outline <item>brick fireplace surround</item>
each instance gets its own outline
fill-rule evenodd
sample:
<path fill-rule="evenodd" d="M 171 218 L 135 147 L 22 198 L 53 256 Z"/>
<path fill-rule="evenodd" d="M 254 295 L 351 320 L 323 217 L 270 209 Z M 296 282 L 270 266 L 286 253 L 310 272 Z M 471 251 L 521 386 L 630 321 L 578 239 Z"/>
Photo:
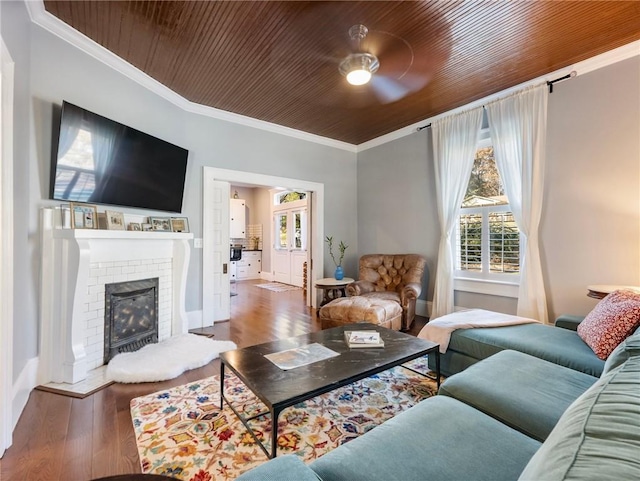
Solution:
<path fill-rule="evenodd" d="M 89 371 L 103 365 L 104 339 L 105 284 L 159 277 L 158 339 L 161 341 L 175 335 L 188 332 L 188 324 L 184 304 L 187 272 L 190 255 L 189 241 L 194 235 L 186 233 L 123 231 L 80 229 L 60 229 L 57 220 L 60 213 L 57 209 L 45 208 L 42 212 L 41 334 L 38 382 L 44 384 L 51 382 L 73 384 L 86 379 Z"/>

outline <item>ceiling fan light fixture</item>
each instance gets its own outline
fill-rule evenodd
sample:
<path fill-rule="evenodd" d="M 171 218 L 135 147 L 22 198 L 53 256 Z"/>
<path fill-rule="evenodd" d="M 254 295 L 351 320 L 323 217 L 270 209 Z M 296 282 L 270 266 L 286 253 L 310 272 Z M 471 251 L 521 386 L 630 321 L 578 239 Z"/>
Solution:
<path fill-rule="evenodd" d="M 372 76 L 378 69 L 380 64 L 376 56 L 368 53 L 358 53 L 347 56 L 340 64 L 339 69 L 341 74 L 345 76 L 348 82 L 352 85 L 363 85 L 369 82 Z"/>
<path fill-rule="evenodd" d="M 371 78 L 372 74 L 368 70 L 360 69 L 350 71 L 346 76 L 347 81 L 352 85 L 358 86 L 359 85 L 363 85 L 369 82 Z"/>

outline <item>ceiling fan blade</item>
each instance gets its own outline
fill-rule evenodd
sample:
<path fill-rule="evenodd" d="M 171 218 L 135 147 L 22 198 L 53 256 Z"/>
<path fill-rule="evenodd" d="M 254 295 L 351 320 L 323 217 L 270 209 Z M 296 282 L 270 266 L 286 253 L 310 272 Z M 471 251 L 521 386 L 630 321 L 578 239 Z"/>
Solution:
<path fill-rule="evenodd" d="M 371 89 L 380 102 L 385 103 L 391 103 L 399 100 L 410 93 L 410 90 L 403 85 L 393 79 L 379 75 L 375 75 L 371 81 Z"/>
<path fill-rule="evenodd" d="M 380 102 L 385 103 L 390 103 L 395 102 L 410 94 L 418 91 L 427 85 L 430 79 L 427 75 L 423 75 L 405 74 L 402 78 L 398 79 L 383 75 L 373 75 L 371 82 L 371 88 L 374 93 Z"/>

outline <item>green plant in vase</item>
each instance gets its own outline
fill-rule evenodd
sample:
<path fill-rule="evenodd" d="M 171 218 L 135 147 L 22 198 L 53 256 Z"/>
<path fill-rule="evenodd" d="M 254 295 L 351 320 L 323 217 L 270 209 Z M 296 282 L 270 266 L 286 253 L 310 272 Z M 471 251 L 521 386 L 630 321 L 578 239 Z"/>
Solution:
<path fill-rule="evenodd" d="M 340 241 L 338 248 L 340 255 L 337 261 L 333 251 L 333 236 L 327 236 L 325 241 L 328 245 L 329 249 L 329 253 L 336 267 L 335 271 L 334 276 L 336 280 L 342 280 L 344 277 L 344 272 L 342 267 L 342 263 L 345 253 L 345 252 L 348 247 L 343 241 Z"/>

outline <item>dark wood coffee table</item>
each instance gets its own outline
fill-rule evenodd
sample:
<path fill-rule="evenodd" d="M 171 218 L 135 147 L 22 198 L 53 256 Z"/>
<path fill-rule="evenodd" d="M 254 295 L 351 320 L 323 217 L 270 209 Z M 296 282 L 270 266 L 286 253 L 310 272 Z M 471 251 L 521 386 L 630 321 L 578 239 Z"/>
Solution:
<path fill-rule="evenodd" d="M 225 401 L 242 422 L 268 457 L 273 458 L 277 456 L 278 416 L 285 408 L 426 355 L 436 354 L 436 382 L 440 386 L 440 368 L 439 345 L 410 335 L 366 323 L 357 323 L 299 336 L 221 353 L 221 409 Z M 298 347 L 302 347 L 317 342 L 341 355 L 289 370 L 283 370 L 263 356 Z M 230 369 L 266 406 L 268 410 L 248 418 L 244 417 L 225 396 L 224 385 L 225 368 Z M 350 349 L 344 339 L 344 331 L 372 329 L 380 332 L 385 348 Z M 248 422 L 267 413 L 272 416 L 271 454 L 253 431 Z"/>

